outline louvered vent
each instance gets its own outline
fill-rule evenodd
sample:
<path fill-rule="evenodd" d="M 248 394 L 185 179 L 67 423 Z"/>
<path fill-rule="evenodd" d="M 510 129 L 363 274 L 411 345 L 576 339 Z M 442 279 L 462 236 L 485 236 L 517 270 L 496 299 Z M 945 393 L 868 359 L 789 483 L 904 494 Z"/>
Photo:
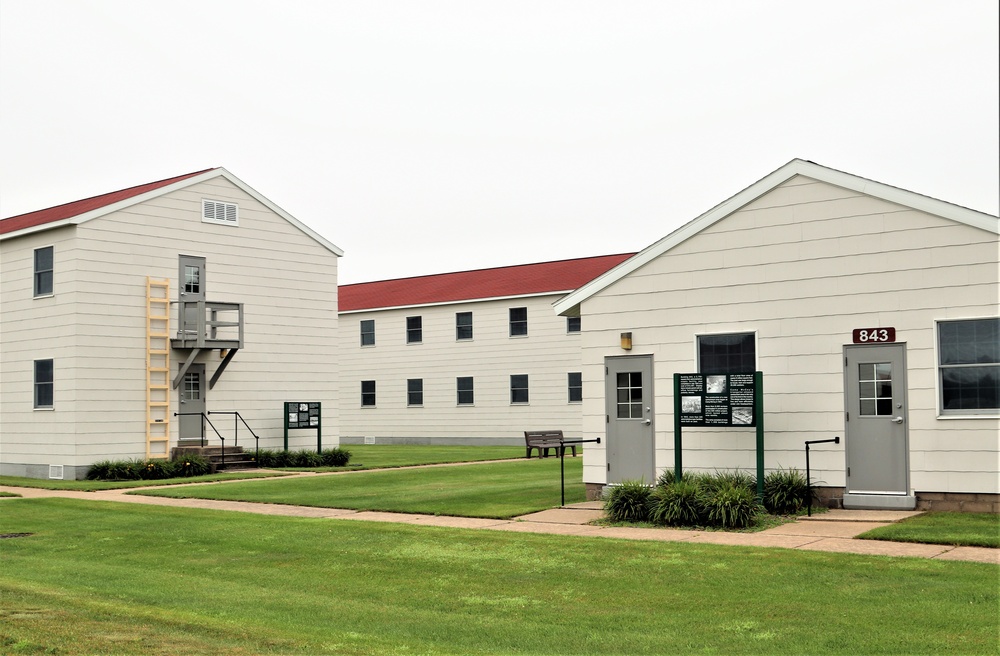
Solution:
<path fill-rule="evenodd" d="M 365 436 L 364 439 L 364 444 L 367 445 L 374 445 L 375 443 L 375 437 L 373 436 Z"/>
<path fill-rule="evenodd" d="M 49 479 L 62 480 L 64 477 L 64 465 L 49 465 Z"/>
<path fill-rule="evenodd" d="M 221 223 L 233 225 L 238 225 L 238 207 L 236 204 L 210 200 L 203 200 L 203 221 L 217 223 Z"/>

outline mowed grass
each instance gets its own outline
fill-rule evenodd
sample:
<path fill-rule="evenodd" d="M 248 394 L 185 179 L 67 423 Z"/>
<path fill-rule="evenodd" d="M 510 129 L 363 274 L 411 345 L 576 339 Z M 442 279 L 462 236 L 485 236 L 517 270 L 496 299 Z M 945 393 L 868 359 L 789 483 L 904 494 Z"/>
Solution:
<path fill-rule="evenodd" d="M 425 445 L 342 445 L 341 448 L 350 452 L 351 456 L 348 467 L 368 469 L 451 463 L 523 458 L 525 454 L 525 448 L 517 446 L 467 446 L 463 445 L 449 446 Z"/>
<path fill-rule="evenodd" d="M 180 498 L 197 498 L 335 508 L 506 519 L 561 505 L 559 458 L 549 458 L 410 469 L 400 469 L 229 483 L 222 485 L 196 486 L 136 491 L 134 494 Z M 585 487 L 582 481 L 582 458 L 567 458 L 565 462 L 566 504 L 585 501 Z"/>
<path fill-rule="evenodd" d="M 632 541 L 284 517 L 58 499 L 7 499 L 0 502 L 0 533 L 32 533 L 27 537 L 3 540 L 0 584 L 0 652 L 80 654 L 778 654 L 997 654 L 998 567 L 984 564 L 784 550 Z"/>
<path fill-rule="evenodd" d="M 1000 548 L 1000 515 L 992 513 L 930 512 L 863 533 L 859 538 L 866 539 L 964 546 L 974 546 Z"/>
<path fill-rule="evenodd" d="M 271 471 L 242 471 L 240 472 L 224 472 L 210 475 L 193 477 L 184 477 L 154 480 L 102 481 L 78 480 L 59 480 L 41 479 L 7 476 L 0 476 L 0 485 L 5 486 L 58 490 L 91 491 L 185 484 L 192 483 L 215 482 L 234 480 L 281 477 L 288 474 Z"/>

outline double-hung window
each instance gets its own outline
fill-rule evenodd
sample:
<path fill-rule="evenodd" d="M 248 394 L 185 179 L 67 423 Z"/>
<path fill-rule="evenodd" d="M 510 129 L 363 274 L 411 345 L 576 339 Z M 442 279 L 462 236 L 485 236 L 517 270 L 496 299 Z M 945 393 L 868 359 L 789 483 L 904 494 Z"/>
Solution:
<path fill-rule="evenodd" d="M 581 317 L 567 317 L 566 322 L 566 329 L 568 334 L 581 332 Z"/>
<path fill-rule="evenodd" d="M 34 250 L 34 297 L 51 296 L 53 292 L 54 252 L 54 247 L 50 246 Z"/>
<path fill-rule="evenodd" d="M 406 317 L 406 340 L 407 344 L 422 343 L 422 317 L 419 316 Z"/>
<path fill-rule="evenodd" d="M 39 409 L 50 409 L 54 407 L 54 362 L 52 359 L 34 360 L 34 408 Z"/>
<path fill-rule="evenodd" d="M 699 373 L 753 373 L 756 369 L 755 334 L 749 331 L 748 333 L 738 333 L 703 335 L 697 336 L 698 358 Z"/>
<path fill-rule="evenodd" d="M 516 308 L 509 308 L 509 336 L 526 336 L 528 333 L 528 320 L 526 307 L 520 307 Z"/>
<path fill-rule="evenodd" d="M 423 379 L 407 379 L 407 406 L 423 406 Z"/>
<path fill-rule="evenodd" d="M 456 340 L 460 341 L 473 339 L 473 312 L 460 312 L 456 314 Z"/>
<path fill-rule="evenodd" d="M 362 407 L 374 407 L 376 404 L 376 381 L 372 380 L 363 380 L 361 383 L 361 403 Z"/>
<path fill-rule="evenodd" d="M 527 404 L 529 401 L 529 385 L 528 380 L 529 378 L 527 374 L 510 375 L 510 404 Z"/>
<path fill-rule="evenodd" d="M 568 372 L 568 403 L 579 403 L 583 401 L 582 392 L 582 372 Z"/>
<path fill-rule="evenodd" d="M 375 320 L 360 320 L 360 336 L 361 346 L 375 346 Z"/>
<path fill-rule="evenodd" d="M 456 381 L 457 391 L 457 405 L 474 405 L 474 388 L 473 377 L 458 377 Z"/>
<path fill-rule="evenodd" d="M 938 322 L 938 365 L 941 411 L 942 415 L 997 414 L 1000 410 L 1000 317 Z"/>

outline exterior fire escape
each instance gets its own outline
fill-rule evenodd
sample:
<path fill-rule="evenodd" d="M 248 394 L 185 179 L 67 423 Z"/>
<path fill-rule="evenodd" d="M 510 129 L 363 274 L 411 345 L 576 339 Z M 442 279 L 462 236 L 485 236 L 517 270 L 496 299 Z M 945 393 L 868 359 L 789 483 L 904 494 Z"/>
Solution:
<path fill-rule="evenodd" d="M 203 350 L 220 350 L 224 357 L 209 381 L 209 389 L 213 388 L 223 372 L 244 344 L 244 315 L 242 303 L 217 302 L 202 300 L 187 301 L 182 300 L 175 302 L 177 307 L 178 327 L 176 337 L 171 339 L 172 349 L 185 350 L 189 352 L 172 383 L 174 389 L 179 387 L 189 369 Z"/>

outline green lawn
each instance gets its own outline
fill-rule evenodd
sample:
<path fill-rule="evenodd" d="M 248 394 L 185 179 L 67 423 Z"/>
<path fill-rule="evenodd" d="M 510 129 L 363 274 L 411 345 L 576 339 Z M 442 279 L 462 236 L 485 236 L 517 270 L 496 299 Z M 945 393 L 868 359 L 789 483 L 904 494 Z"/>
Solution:
<path fill-rule="evenodd" d="M 348 467 L 357 467 L 367 469 L 433 464 L 524 458 L 525 448 L 517 446 L 448 446 L 426 445 L 344 445 L 340 448 L 351 452 L 351 457 Z"/>
<path fill-rule="evenodd" d="M 56 499 L 7 499 L 0 501 L 0 534 L 31 532 L 32 536 L 0 540 L 0 653 L 119 654 L 673 654 L 997 654 L 998 567 L 992 565 L 770 549 L 632 541 L 282 517 Z"/>
<path fill-rule="evenodd" d="M 990 513 L 929 512 L 883 527 L 866 532 L 858 537 L 864 539 L 970 546 L 1000 548 L 1000 514 Z"/>
<path fill-rule="evenodd" d="M 241 471 L 193 477 L 186 477 L 157 480 L 113 481 L 59 480 L 28 478 L 8 476 L 0 476 L 0 485 L 57 490 L 96 491 L 104 490 L 210 482 L 259 478 L 270 478 L 284 476 L 288 474 L 270 471 Z"/>
<path fill-rule="evenodd" d="M 136 494 L 180 498 L 202 498 L 365 510 L 496 518 L 509 518 L 560 505 L 560 460 L 555 458 L 402 470 L 370 471 L 335 475 L 285 478 L 278 480 L 240 482 L 217 485 L 140 491 Z M 585 487 L 582 481 L 582 458 L 567 458 L 565 462 L 566 503 L 585 501 Z"/>

